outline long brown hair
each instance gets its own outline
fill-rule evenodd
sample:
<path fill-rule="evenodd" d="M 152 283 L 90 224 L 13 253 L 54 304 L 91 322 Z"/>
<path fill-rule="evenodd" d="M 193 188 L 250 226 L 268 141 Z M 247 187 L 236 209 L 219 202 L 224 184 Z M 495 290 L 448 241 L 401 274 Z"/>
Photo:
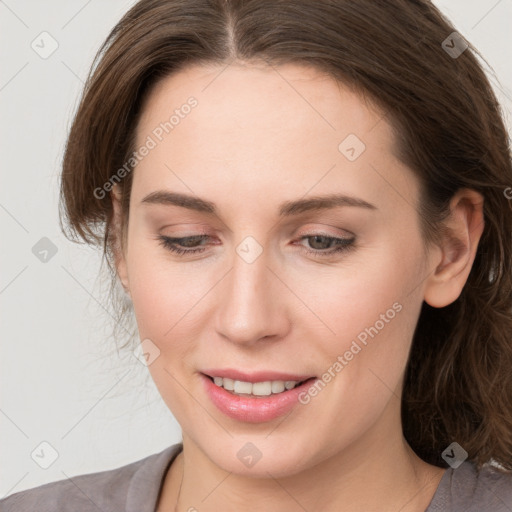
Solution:
<path fill-rule="evenodd" d="M 96 57 L 70 131 L 64 157 L 61 187 L 61 227 L 70 240 L 101 244 L 114 281 L 116 277 L 113 259 L 116 238 L 112 223 L 112 204 L 109 194 L 98 193 L 129 160 L 134 150 L 134 134 L 142 103 L 150 88 L 160 79 L 190 64 L 210 63 L 228 65 L 236 59 L 265 61 L 270 65 L 293 63 L 312 66 L 349 86 L 383 109 L 394 130 L 400 159 L 412 170 L 421 182 L 421 201 L 418 213 L 425 243 L 439 242 L 451 197 L 461 188 L 471 188 L 483 194 L 485 227 L 468 280 L 459 298 L 445 308 L 433 308 L 424 302 L 415 333 L 405 374 L 402 402 L 402 420 L 405 439 L 423 460 L 441 467 L 448 467 L 440 454 L 454 441 L 461 445 L 478 467 L 492 459 L 506 470 L 512 470 L 512 200 L 512 165 L 508 137 L 498 102 L 479 61 L 479 52 L 459 35 L 451 24 L 429 0 L 142 0 L 132 7 L 111 32 Z M 126 172 L 120 183 L 124 216 L 127 221 L 133 172 Z"/>

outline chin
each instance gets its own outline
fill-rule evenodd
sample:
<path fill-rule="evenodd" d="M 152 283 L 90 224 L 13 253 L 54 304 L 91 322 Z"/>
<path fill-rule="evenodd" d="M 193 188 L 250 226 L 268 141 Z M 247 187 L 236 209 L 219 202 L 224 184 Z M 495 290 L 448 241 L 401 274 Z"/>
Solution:
<path fill-rule="evenodd" d="M 305 459 L 310 451 L 306 448 L 312 444 L 306 439 L 302 442 L 289 434 L 285 437 L 276 433 L 268 434 L 270 430 L 268 428 L 264 434 L 256 435 L 234 435 L 230 438 L 225 432 L 222 439 L 212 443 L 211 438 L 205 438 L 203 432 L 198 446 L 215 465 L 227 472 L 231 472 L 238 475 L 249 476 L 257 478 L 268 478 L 269 474 L 277 478 L 291 476 L 316 463 Z"/>

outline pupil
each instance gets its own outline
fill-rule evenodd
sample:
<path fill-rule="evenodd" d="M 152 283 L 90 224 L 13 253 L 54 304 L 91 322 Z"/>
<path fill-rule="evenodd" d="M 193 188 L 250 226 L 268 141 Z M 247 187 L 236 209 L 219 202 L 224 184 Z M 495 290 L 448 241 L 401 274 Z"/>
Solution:
<path fill-rule="evenodd" d="M 317 242 L 321 245 L 319 246 L 325 245 L 325 241 L 323 245 L 321 241 L 322 239 L 326 240 L 328 239 L 326 237 L 319 235 L 312 237 L 313 239 L 313 245 L 312 243 L 313 248 L 323 248 L 321 247 L 315 247 L 315 244 L 317 244 Z M 329 244 L 329 242 L 327 240 L 327 247 Z"/>
<path fill-rule="evenodd" d="M 187 247 L 194 246 L 195 243 L 200 240 L 200 237 L 196 236 L 197 237 L 189 237 L 180 242 L 181 244 L 187 246 Z"/>

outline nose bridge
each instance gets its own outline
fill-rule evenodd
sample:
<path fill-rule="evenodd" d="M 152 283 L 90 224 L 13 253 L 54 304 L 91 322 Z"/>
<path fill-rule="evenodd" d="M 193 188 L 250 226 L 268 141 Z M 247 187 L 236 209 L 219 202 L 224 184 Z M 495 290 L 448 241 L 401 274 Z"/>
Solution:
<path fill-rule="evenodd" d="M 254 237 L 246 236 L 235 249 L 232 260 L 232 268 L 226 277 L 225 284 L 218 308 L 217 331 L 224 336 L 237 343 L 253 343 L 264 337 L 278 334 L 277 330 L 278 316 L 283 314 L 276 305 L 276 298 L 275 283 L 270 282 L 274 279 L 273 274 L 267 266 L 270 266 L 270 254 Z"/>

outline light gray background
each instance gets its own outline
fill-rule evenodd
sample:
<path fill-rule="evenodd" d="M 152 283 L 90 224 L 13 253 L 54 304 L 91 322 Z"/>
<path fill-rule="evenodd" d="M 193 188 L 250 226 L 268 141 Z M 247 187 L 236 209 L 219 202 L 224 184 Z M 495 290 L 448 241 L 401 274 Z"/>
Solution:
<path fill-rule="evenodd" d="M 94 55 L 109 31 L 134 2 L 127 0 L 50 0 L 0 0 L 1 73 L 0 78 L 1 171 L 0 218 L 2 233 L 0 300 L 2 327 L 0 430 L 1 434 L 0 497 L 45 483 L 76 475 L 118 467 L 156 452 L 181 439 L 179 426 L 163 402 L 143 366 L 130 353 L 117 354 L 110 333 L 108 304 L 99 287 L 98 276 L 100 262 L 99 251 L 70 243 L 61 234 L 58 223 L 58 177 L 64 142 L 81 89 Z M 436 0 L 435 4 L 453 21 L 457 30 L 480 50 L 496 73 L 490 77 L 504 110 L 509 130 L 512 125 L 512 46 L 510 38 L 512 0 Z M 58 42 L 58 49 L 45 60 L 30 45 L 45 31 Z M 55 255 L 44 264 L 32 253 L 32 247 L 43 237 L 49 238 L 58 249 Z M 58 452 L 58 457 L 48 469 L 41 468 L 30 455 L 43 464 L 52 451 L 39 445 L 45 440 Z M 45 49 L 49 49 L 50 39 L 45 39 Z"/>

